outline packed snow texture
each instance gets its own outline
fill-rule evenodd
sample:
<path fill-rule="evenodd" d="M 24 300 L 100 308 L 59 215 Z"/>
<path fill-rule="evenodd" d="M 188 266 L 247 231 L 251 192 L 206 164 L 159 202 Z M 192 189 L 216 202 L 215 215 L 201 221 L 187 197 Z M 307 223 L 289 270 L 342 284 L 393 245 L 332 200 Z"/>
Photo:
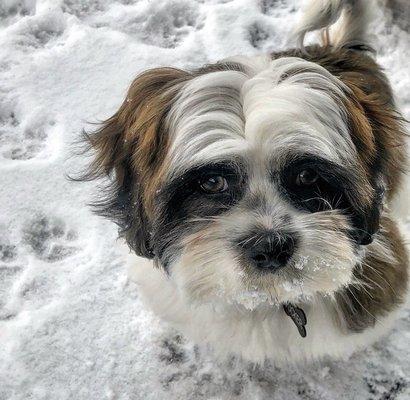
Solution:
<path fill-rule="evenodd" d="M 119 105 L 131 80 L 145 68 L 167 65 L 190 68 L 236 54 L 255 54 L 285 47 L 299 7 L 297 0 L 4 0 L 0 1 L 0 399 L 145 399 L 249 399 L 312 400 L 329 399 L 404 400 L 410 398 L 410 308 L 404 311 L 390 335 L 365 351 L 345 361 L 324 360 L 320 363 L 280 368 L 271 365 L 255 366 L 234 358 L 216 361 L 209 349 L 196 346 L 163 324 L 142 305 L 136 287 L 128 280 L 123 256 L 118 248 L 115 225 L 93 215 L 86 205 L 97 189 L 97 183 L 71 183 L 65 175 L 81 169 L 87 162 L 86 157 L 72 157 L 73 143 L 87 123 L 100 121 L 112 114 Z M 385 67 L 406 117 L 410 118 L 409 19 L 407 0 L 394 0 L 401 11 L 377 8 L 374 29 L 379 61 Z"/>

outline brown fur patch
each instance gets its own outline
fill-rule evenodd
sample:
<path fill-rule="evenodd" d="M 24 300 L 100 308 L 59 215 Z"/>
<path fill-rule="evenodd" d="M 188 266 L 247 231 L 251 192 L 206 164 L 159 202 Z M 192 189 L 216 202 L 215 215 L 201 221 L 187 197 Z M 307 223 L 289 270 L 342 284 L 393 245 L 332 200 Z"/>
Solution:
<path fill-rule="evenodd" d="M 121 235 L 125 237 L 129 245 L 137 254 L 152 258 L 149 242 L 149 223 L 144 201 L 151 186 L 155 172 L 165 155 L 168 144 L 168 137 L 163 125 L 164 119 L 180 84 L 190 78 L 190 74 L 181 70 L 170 68 L 158 68 L 144 72 L 133 81 L 126 98 L 117 112 L 102 124 L 101 128 L 91 134 L 85 134 L 90 146 L 95 152 L 95 157 L 89 169 L 82 179 L 93 179 L 104 176 L 114 175 L 112 183 L 103 194 L 102 198 L 93 204 L 98 213 L 111 219 L 119 225 Z"/>
<path fill-rule="evenodd" d="M 376 323 L 378 319 L 384 316 L 404 302 L 408 279 L 408 258 L 405 246 L 398 230 L 393 221 L 384 216 L 380 234 L 381 240 L 388 249 L 391 256 L 382 253 L 382 249 L 375 243 L 369 246 L 367 255 L 362 264 L 355 267 L 354 274 L 354 283 L 336 293 L 335 297 L 342 325 L 352 331 L 359 332 Z"/>
<path fill-rule="evenodd" d="M 182 84 L 192 77 L 188 72 L 169 68 L 161 68 L 147 71 L 133 82 L 127 96 L 127 108 L 132 110 L 131 114 L 126 112 L 124 116 L 124 123 L 128 125 L 125 130 L 125 138 L 131 145 L 129 156 L 134 176 L 139 178 L 141 187 L 141 198 L 148 213 L 152 212 L 152 202 L 156 189 L 161 178 L 157 173 L 166 154 L 169 142 L 169 138 L 164 123 L 165 117 L 170 108 L 175 97 Z"/>

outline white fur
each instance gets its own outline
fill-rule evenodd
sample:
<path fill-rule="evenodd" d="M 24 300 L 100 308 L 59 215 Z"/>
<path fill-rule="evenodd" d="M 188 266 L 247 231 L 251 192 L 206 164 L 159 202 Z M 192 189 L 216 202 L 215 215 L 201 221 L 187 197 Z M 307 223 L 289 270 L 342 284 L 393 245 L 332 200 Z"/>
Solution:
<path fill-rule="evenodd" d="M 265 69 L 246 81 L 242 89 L 243 104 L 245 119 L 245 137 L 264 149 L 268 156 L 275 153 L 281 153 L 294 150 L 319 155 L 340 163 L 355 159 L 356 151 L 349 134 L 343 106 L 340 100 L 345 98 L 343 90 L 349 91 L 340 81 L 319 65 L 294 57 L 284 57 L 270 62 Z"/>
<path fill-rule="evenodd" d="M 348 90 L 343 83 L 319 65 L 294 57 L 282 58 L 275 61 L 260 57 L 256 63 L 253 58 L 239 57 L 231 59 L 243 65 L 246 73 L 235 71 L 218 71 L 195 78 L 187 83 L 174 103 L 167 118 L 171 139 L 171 146 L 165 164 L 169 173 L 168 180 L 190 168 L 212 161 L 225 160 L 230 156 L 247 157 L 251 151 L 263 152 L 268 159 L 292 150 L 299 153 L 305 151 L 314 155 L 318 155 L 343 165 L 357 160 L 356 151 L 349 134 L 345 111 L 341 102 Z"/>
<path fill-rule="evenodd" d="M 170 179 L 175 174 L 181 173 L 190 167 L 214 160 L 226 158 L 229 154 L 237 154 L 243 152 L 247 145 L 243 140 L 244 122 L 239 92 L 242 86 L 247 78 L 245 74 L 235 71 L 219 71 L 198 77 L 188 82 L 176 100 L 167 117 L 170 128 L 171 144 L 165 164 L 170 166 L 168 170 Z"/>
<path fill-rule="evenodd" d="M 377 322 L 373 328 L 368 328 L 364 332 L 346 334 L 336 323 L 331 297 L 315 296 L 310 303 L 302 305 L 308 319 L 306 338 L 301 338 L 294 324 L 279 306 L 270 304 L 267 298 L 258 298 L 258 293 L 244 293 L 243 303 L 223 303 L 208 303 L 196 304 L 185 298 L 178 289 L 177 284 L 160 269 L 154 267 L 152 262 L 130 255 L 129 262 L 129 274 L 131 279 L 137 282 L 140 292 L 150 308 L 160 317 L 198 343 L 211 343 L 216 353 L 223 356 L 232 352 L 254 362 L 263 362 L 267 357 L 277 364 L 313 360 L 327 355 L 334 357 L 347 357 L 353 352 L 371 344 L 389 329 L 396 316 L 395 312 Z"/>

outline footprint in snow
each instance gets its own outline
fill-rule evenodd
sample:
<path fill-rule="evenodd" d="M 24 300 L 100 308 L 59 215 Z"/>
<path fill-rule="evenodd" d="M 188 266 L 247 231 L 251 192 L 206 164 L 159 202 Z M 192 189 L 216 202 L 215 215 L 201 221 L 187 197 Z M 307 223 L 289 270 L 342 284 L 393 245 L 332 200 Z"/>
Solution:
<path fill-rule="evenodd" d="M 159 6 L 153 4 L 149 13 L 146 21 L 143 26 L 143 30 L 144 38 L 147 43 L 166 48 L 175 48 L 192 32 L 201 28 L 202 23 L 197 6 L 194 3 L 186 1 L 174 1 L 171 6 L 165 3 Z"/>
<path fill-rule="evenodd" d="M 178 364 L 183 363 L 187 361 L 187 355 L 185 350 L 183 346 L 184 342 L 184 338 L 181 335 L 177 334 L 171 337 L 163 339 L 161 345 L 162 351 L 159 357 L 161 361 L 162 361 L 168 364 Z"/>
<path fill-rule="evenodd" d="M 262 26 L 262 24 L 256 22 L 250 26 L 249 31 L 249 40 L 252 46 L 257 49 L 261 49 L 267 42 L 274 43 L 274 39 L 270 33 L 269 33 L 268 29 Z"/>
<path fill-rule="evenodd" d="M 267 15 L 271 15 L 273 16 L 279 12 L 284 11 L 287 13 L 290 11 L 291 12 L 296 12 L 297 8 L 299 8 L 299 6 L 295 1 L 283 0 L 260 0 L 259 5 L 261 10 L 263 14 Z M 290 5 L 292 7 L 289 9 Z"/>
<path fill-rule="evenodd" d="M 19 161 L 29 160 L 37 158 L 44 158 L 47 145 L 47 141 L 49 136 L 49 130 L 54 126 L 54 121 L 46 118 L 37 117 L 21 122 L 12 109 L 7 112 L 0 113 L 0 157 L 4 159 Z"/>
<path fill-rule="evenodd" d="M 3 23 L 0 25 L 6 26 L 8 25 L 21 16 L 34 15 L 35 11 L 35 2 L 30 0 L 22 0 L 18 1 L 0 1 L 0 19 Z"/>
<path fill-rule="evenodd" d="M 74 15 L 80 19 L 84 19 L 95 14 L 106 11 L 110 3 L 105 0 L 86 0 L 88 1 L 80 0 L 63 0 L 61 7 L 63 12 L 69 14 Z M 124 5 L 131 5 L 135 3 L 135 0 L 119 0 L 111 2 L 111 4 L 118 3 Z"/>
<path fill-rule="evenodd" d="M 65 222 L 59 218 L 42 214 L 39 214 L 29 222 L 24 228 L 22 233 L 24 242 L 35 256 L 41 260 L 52 263 L 60 261 L 78 252 L 79 249 L 75 242 L 78 234 L 73 230 L 68 228 Z"/>
<path fill-rule="evenodd" d="M 159 2 L 150 2 L 139 7 L 132 6 L 132 8 L 124 4 L 123 8 L 118 8 L 116 16 L 109 16 L 109 10 L 105 13 L 101 13 L 93 18 L 92 25 L 98 28 L 103 27 L 107 27 L 127 34 L 138 39 L 144 43 L 163 48 L 174 48 L 178 46 L 192 33 L 200 29 L 203 24 L 203 19 L 199 13 L 198 4 L 192 1 L 184 0 L 170 0 Z"/>
<path fill-rule="evenodd" d="M 63 12 L 74 15 L 80 19 L 82 19 L 92 14 L 99 12 L 104 11 L 106 7 L 106 1 L 96 0 L 87 1 L 81 0 L 64 0 L 62 4 L 62 8 Z"/>

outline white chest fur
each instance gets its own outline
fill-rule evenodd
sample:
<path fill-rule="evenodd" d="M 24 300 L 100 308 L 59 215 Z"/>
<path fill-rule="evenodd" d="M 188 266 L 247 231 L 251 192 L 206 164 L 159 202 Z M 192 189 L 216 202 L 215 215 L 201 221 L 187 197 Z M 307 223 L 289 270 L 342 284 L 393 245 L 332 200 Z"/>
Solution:
<path fill-rule="evenodd" d="M 157 315 L 197 343 L 210 343 L 216 353 L 222 355 L 232 353 L 254 362 L 262 362 L 267 358 L 278 364 L 314 360 L 327 355 L 336 358 L 347 357 L 352 353 L 370 344 L 386 332 L 394 320 L 396 313 L 392 313 L 387 317 L 377 322 L 375 326 L 360 333 L 348 333 L 340 325 L 337 314 L 329 298 L 317 297 L 302 307 L 307 316 L 307 338 L 302 338 L 293 322 L 285 313 L 282 307 L 272 306 L 261 306 L 249 311 L 242 306 L 225 303 L 220 305 L 210 304 L 195 305 L 185 300 L 170 277 L 161 270 L 153 266 L 152 262 L 129 254 L 128 261 L 130 279 L 136 282 L 143 300 Z"/>

